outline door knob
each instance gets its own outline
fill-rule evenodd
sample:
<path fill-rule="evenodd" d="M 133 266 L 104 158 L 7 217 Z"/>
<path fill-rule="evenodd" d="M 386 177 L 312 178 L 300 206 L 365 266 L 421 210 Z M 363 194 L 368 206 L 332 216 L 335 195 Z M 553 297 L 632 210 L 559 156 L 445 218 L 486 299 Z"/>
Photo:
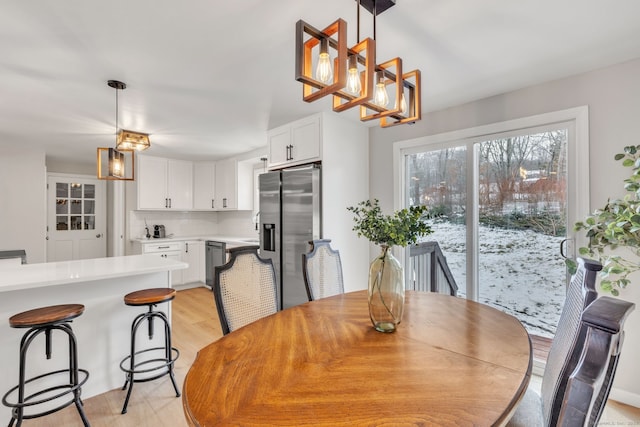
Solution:
<path fill-rule="evenodd" d="M 96 238 L 98 238 L 102 237 L 102 234 L 98 233 L 100 234 L 96 234 Z"/>

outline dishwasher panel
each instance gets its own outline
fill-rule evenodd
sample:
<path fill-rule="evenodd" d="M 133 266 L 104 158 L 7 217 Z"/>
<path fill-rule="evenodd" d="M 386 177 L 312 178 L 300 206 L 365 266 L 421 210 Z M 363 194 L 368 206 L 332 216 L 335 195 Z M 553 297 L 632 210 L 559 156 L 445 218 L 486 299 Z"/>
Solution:
<path fill-rule="evenodd" d="M 206 275 L 205 282 L 208 287 L 213 288 L 214 280 L 214 267 L 226 264 L 226 243 L 217 241 L 206 241 L 205 246 L 205 255 Z"/>

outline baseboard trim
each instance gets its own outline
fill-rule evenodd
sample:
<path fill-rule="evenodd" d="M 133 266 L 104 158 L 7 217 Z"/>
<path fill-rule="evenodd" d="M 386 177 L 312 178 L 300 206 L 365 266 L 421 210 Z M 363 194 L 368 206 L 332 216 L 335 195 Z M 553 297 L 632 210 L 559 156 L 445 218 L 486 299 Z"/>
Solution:
<path fill-rule="evenodd" d="M 610 392 L 609 399 L 638 408 L 640 408 L 640 394 L 634 393 L 629 392 L 621 389 L 616 388 L 612 388 Z"/>

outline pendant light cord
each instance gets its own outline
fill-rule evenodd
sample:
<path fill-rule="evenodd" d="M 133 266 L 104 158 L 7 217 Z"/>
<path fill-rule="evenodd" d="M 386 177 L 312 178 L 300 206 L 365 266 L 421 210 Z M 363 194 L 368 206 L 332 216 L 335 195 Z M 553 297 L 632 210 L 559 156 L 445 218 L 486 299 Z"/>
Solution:
<path fill-rule="evenodd" d="M 118 89 L 116 86 L 116 130 L 115 128 L 116 144 L 117 144 L 118 125 L 118 118 L 119 114 L 118 107 Z"/>
<path fill-rule="evenodd" d="M 360 8 L 361 4 L 360 0 L 358 0 L 357 3 L 357 43 L 360 43 Z"/>
<path fill-rule="evenodd" d="M 376 22 L 377 8 L 377 4 L 376 0 L 374 0 L 373 3 L 373 39 L 375 42 L 376 38 Z"/>

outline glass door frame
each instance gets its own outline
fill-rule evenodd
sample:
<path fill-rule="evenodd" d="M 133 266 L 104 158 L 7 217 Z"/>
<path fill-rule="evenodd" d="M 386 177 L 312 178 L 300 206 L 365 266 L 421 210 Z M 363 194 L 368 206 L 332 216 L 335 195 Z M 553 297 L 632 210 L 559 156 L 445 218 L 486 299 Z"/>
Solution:
<path fill-rule="evenodd" d="M 589 137 L 588 106 L 582 106 L 574 108 L 475 127 L 402 141 L 394 142 L 393 147 L 394 209 L 401 209 L 407 205 L 407 173 L 405 166 L 405 156 L 426 150 L 434 150 L 457 146 L 466 146 L 467 166 L 467 189 L 472 192 L 467 194 L 466 223 L 475 225 L 467 228 L 466 243 L 467 262 L 466 267 L 467 282 L 466 287 L 466 298 L 477 301 L 479 296 L 478 259 L 478 232 L 475 224 L 478 224 L 478 159 L 477 143 L 516 134 L 531 133 L 552 128 L 566 127 L 568 131 L 567 222 L 567 238 L 574 242 L 567 249 L 567 254 L 575 254 L 574 248 L 586 245 L 586 239 L 583 235 L 577 236 L 573 231 L 572 224 L 590 213 L 589 176 Z M 402 257 L 406 258 L 406 250 Z"/>

